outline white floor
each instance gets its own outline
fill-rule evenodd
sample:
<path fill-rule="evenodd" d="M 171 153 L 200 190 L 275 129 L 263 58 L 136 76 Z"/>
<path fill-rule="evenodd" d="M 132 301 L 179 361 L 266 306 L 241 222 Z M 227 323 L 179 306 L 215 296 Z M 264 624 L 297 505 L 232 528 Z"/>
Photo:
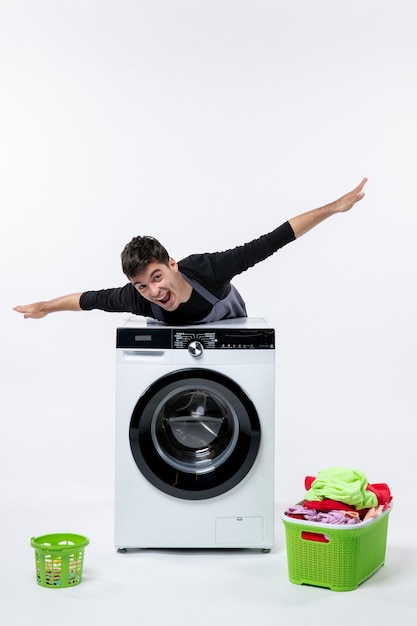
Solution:
<path fill-rule="evenodd" d="M 334 624 L 338 626 L 387 625 L 395 622 L 407 626 L 416 623 L 417 609 L 416 593 L 417 583 L 416 543 L 415 532 L 395 507 L 390 515 L 385 566 L 354 591 L 342 593 L 320 588 L 294 585 L 288 581 L 284 529 L 279 516 L 285 504 L 277 503 L 276 544 L 272 552 L 265 554 L 255 551 L 207 550 L 141 550 L 120 554 L 113 548 L 113 505 L 110 493 L 79 493 L 65 496 L 57 490 L 58 494 L 26 496 L 24 505 L 11 496 L 3 508 L 0 583 L 0 621 L 3 626 L 87 624 L 91 622 L 115 624 L 119 621 L 144 625 L 163 624 L 225 625 L 230 623 L 241 626 L 295 624 Z M 30 545 L 30 538 L 44 533 L 65 531 L 86 534 L 90 539 L 90 544 L 85 550 L 84 574 L 82 583 L 70 589 L 45 589 L 35 583 L 34 552 Z"/>

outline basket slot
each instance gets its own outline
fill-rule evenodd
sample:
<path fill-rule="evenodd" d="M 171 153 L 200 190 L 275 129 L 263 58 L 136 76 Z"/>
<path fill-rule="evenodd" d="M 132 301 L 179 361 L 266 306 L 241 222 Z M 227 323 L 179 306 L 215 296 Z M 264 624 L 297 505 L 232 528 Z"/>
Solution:
<path fill-rule="evenodd" d="M 304 531 L 302 531 L 301 536 L 302 539 L 306 541 L 312 541 L 324 543 L 329 543 L 330 540 L 328 535 L 326 535 L 323 533 L 319 533 Z"/>

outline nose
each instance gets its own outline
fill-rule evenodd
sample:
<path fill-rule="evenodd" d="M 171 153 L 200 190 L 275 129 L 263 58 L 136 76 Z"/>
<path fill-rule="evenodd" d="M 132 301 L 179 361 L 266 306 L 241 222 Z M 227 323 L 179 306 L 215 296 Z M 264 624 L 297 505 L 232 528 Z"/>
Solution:
<path fill-rule="evenodd" d="M 159 286 L 155 284 L 151 284 L 149 287 L 149 292 L 151 296 L 151 297 L 155 297 L 159 295 L 160 290 Z"/>

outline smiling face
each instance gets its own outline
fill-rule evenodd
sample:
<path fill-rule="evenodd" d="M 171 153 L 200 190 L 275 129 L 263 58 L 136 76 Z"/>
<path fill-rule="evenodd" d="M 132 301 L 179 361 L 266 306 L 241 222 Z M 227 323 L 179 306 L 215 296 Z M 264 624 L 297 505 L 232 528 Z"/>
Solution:
<path fill-rule="evenodd" d="M 133 277 L 129 280 L 140 294 L 147 300 L 155 303 L 166 311 L 175 311 L 181 303 L 185 302 L 191 297 L 192 288 L 190 284 L 186 282 L 179 270 L 176 262 L 170 258 L 167 265 L 156 261 L 148 264 L 144 271 Z"/>

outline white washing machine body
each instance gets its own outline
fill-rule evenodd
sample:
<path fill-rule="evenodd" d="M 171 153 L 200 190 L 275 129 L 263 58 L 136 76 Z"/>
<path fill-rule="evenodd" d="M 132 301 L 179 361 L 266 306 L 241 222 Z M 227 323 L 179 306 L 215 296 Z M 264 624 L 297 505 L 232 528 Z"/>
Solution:
<path fill-rule="evenodd" d="M 173 327 L 134 316 L 117 329 L 115 489 L 115 546 L 122 551 L 131 548 L 258 548 L 269 551 L 273 545 L 274 523 L 274 435 L 275 413 L 275 332 L 262 318 L 242 318 L 195 326 Z"/>

